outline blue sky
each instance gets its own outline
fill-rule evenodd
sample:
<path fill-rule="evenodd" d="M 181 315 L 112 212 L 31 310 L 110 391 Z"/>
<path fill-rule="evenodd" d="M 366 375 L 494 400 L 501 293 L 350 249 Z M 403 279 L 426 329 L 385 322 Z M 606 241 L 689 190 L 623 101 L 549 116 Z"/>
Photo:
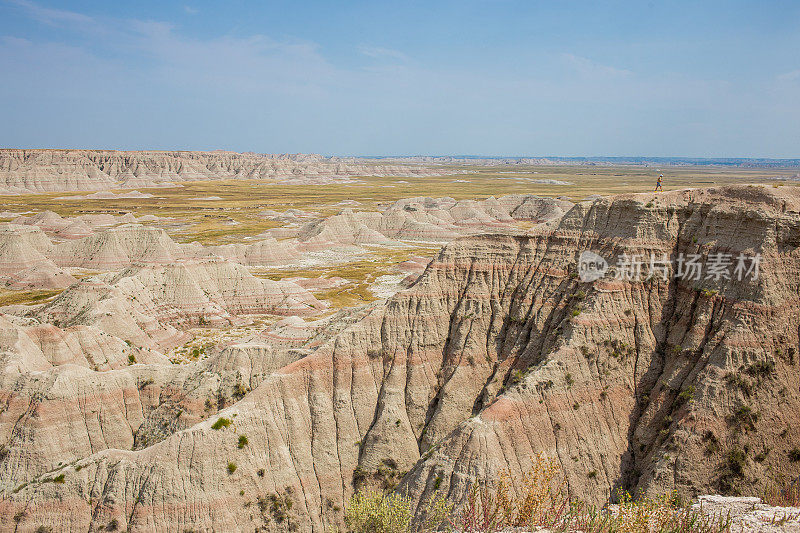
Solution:
<path fill-rule="evenodd" d="M 610 2 L 482 0 L 414 1 L 116 2 L 100 1 L 0 0 L 0 147 L 80 147 L 134 149 L 223 149 L 265 152 L 312 152 L 333 155 L 398 155 L 431 154 L 600 156 L 800 157 L 800 1 L 789 2 Z"/>

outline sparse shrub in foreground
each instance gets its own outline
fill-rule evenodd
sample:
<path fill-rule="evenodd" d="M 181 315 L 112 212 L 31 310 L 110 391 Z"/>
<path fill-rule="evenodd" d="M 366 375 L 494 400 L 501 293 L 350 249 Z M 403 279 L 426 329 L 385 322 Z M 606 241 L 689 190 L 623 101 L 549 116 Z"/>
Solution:
<path fill-rule="evenodd" d="M 428 504 L 426 515 L 428 519 L 424 524 L 412 525 L 410 501 L 397 494 L 384 495 L 374 492 L 357 493 L 351 499 L 346 512 L 346 522 L 350 531 L 358 533 L 375 532 L 384 533 L 434 531 L 456 531 L 466 533 L 487 533 L 505 531 L 513 528 L 528 531 L 541 527 L 547 528 L 554 533 L 653 533 L 657 532 L 706 533 L 730 533 L 730 516 L 707 516 L 688 506 L 681 506 L 676 493 L 668 493 L 659 497 L 634 499 L 626 491 L 618 494 L 619 504 L 610 508 L 600 508 L 575 500 L 571 500 L 566 496 L 565 481 L 557 462 L 540 455 L 534 462 L 532 468 L 519 479 L 515 479 L 507 472 L 502 473 L 493 488 L 478 482 L 472 485 L 461 509 L 452 514 L 450 505 L 441 497 Z M 438 522 L 430 519 L 432 514 L 441 517 Z M 518 487 L 516 495 L 512 495 L 510 487 Z M 430 512 L 438 505 L 438 514 Z"/>
<path fill-rule="evenodd" d="M 762 497 L 763 501 L 770 506 L 787 507 L 800 507 L 800 483 L 795 481 L 787 483 L 770 485 L 765 491 Z"/>
<path fill-rule="evenodd" d="M 238 439 L 238 442 L 237 447 L 240 449 L 244 448 L 249 442 L 247 436 L 245 435 L 240 435 Z"/>
<path fill-rule="evenodd" d="M 371 490 L 354 494 L 351 498 L 345 514 L 345 521 L 350 531 L 358 533 L 400 533 L 409 531 L 412 516 L 410 500 L 396 494 L 385 495 Z"/>
<path fill-rule="evenodd" d="M 505 474 L 493 492 L 477 484 L 473 485 L 466 504 L 457 518 L 456 529 L 465 533 L 486 533 L 503 531 L 513 527 L 533 528 L 544 527 L 555 533 L 579 532 L 584 533 L 640 533 L 671 532 L 694 533 L 730 533 L 730 516 L 706 516 L 688 506 L 679 506 L 677 493 L 669 493 L 656 498 L 642 498 L 635 501 L 626 491 L 619 494 L 619 504 L 611 509 L 601 509 L 576 500 L 569 500 L 566 496 L 558 467 L 549 461 L 544 462 L 540 460 L 526 476 L 521 495 L 515 499 L 508 498 L 508 486 L 512 479 Z"/>
<path fill-rule="evenodd" d="M 561 477 L 557 462 L 553 459 L 548 459 L 543 455 L 538 455 L 531 470 L 522 476 L 519 496 L 515 499 L 510 493 L 510 487 L 514 486 L 511 475 L 507 472 L 502 473 L 493 494 L 485 485 L 476 482 L 471 487 L 464 507 L 456 519 L 456 529 L 467 532 L 485 532 L 498 531 L 508 527 L 531 527 L 535 525 L 544 525 L 547 516 L 562 513 L 569 506 L 564 489 L 565 482 Z"/>

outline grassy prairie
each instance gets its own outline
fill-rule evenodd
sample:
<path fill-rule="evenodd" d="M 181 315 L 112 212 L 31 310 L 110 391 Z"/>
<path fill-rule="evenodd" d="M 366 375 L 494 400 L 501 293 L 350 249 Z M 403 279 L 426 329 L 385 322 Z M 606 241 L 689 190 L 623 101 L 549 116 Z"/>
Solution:
<path fill-rule="evenodd" d="M 0 306 L 16 305 L 20 304 L 25 305 L 30 305 L 44 303 L 54 298 L 63 291 L 59 290 L 35 290 L 33 291 L 0 291 Z"/>
<path fill-rule="evenodd" d="M 0 197 L 5 209 L 18 212 L 52 210 L 65 217 L 91 213 L 133 213 L 138 216 L 149 214 L 174 218 L 174 223 L 161 223 L 176 239 L 186 242 L 195 241 L 210 244 L 241 241 L 242 237 L 255 235 L 280 224 L 257 215 L 264 209 L 284 210 L 294 208 L 330 215 L 340 211 L 339 201 L 352 200 L 360 202 L 358 209 L 377 209 L 401 198 L 416 196 L 448 196 L 458 199 L 478 199 L 515 193 L 529 193 L 544 196 L 566 196 L 576 200 L 592 195 L 652 190 L 659 171 L 654 168 L 631 166 L 556 165 L 552 166 L 508 166 L 498 167 L 476 166 L 448 167 L 461 173 L 446 176 L 426 177 L 361 177 L 357 183 L 322 185 L 300 185 L 269 180 L 225 180 L 183 183 L 181 187 L 150 189 L 154 199 L 74 200 L 56 199 L 67 196 L 80 196 L 86 193 L 50 193 Z M 664 170 L 664 190 L 738 183 L 764 182 L 775 176 L 794 176 L 797 169 L 748 169 L 713 167 L 668 167 Z M 540 184 L 531 180 L 565 180 L 569 185 Z M 207 200 L 218 196 L 221 200 Z"/>

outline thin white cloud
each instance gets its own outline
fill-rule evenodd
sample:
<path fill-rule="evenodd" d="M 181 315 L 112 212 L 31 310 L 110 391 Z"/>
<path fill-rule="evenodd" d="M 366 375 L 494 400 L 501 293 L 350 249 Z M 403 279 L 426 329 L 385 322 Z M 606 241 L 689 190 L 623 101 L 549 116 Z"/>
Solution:
<path fill-rule="evenodd" d="M 374 59 L 391 59 L 399 61 L 406 62 L 410 59 L 408 56 L 402 52 L 397 50 L 381 47 L 368 46 L 362 45 L 358 49 L 361 54 Z"/>
<path fill-rule="evenodd" d="M 300 90 L 319 93 L 323 85 L 335 77 L 336 70 L 320 53 L 316 43 L 305 41 L 278 41 L 263 35 L 244 37 L 227 36 L 203 40 L 189 38 L 178 33 L 171 24 L 151 21 L 128 21 L 134 46 L 153 60 L 158 73 L 164 80 L 172 84 L 190 87 L 194 90 L 203 88 L 222 91 L 245 92 L 276 91 L 287 94 L 295 94 Z"/>
<path fill-rule="evenodd" d="M 183 6 L 184 11 L 188 14 L 193 15 L 197 14 L 199 11 L 195 8 L 191 6 L 187 5 Z"/>
<path fill-rule="evenodd" d="M 30 0 L 0 0 L 19 6 L 29 17 L 50 25 L 58 25 L 85 35 L 92 44 L 110 43 L 121 53 L 127 55 L 131 54 L 146 58 L 145 67 L 153 84 L 197 94 L 236 95 L 248 94 L 305 96 L 317 96 L 327 93 L 332 85 L 338 86 L 345 77 L 322 56 L 316 43 L 298 40 L 276 40 L 263 35 L 254 35 L 245 37 L 223 36 L 206 39 L 191 38 L 178 32 L 173 24 L 163 21 L 107 18 L 97 19 L 81 13 L 46 8 Z M 76 47 L 61 45 L 44 40 L 36 43 L 38 50 L 48 47 L 71 52 L 77 50 L 89 57 L 96 57 L 91 44 Z M 66 59 L 58 65 L 39 69 L 39 77 L 60 72 L 67 67 L 82 72 L 80 65 Z M 20 38 L 0 36 L 0 44 L 8 49 L 33 44 Z M 104 69 L 126 68 L 124 64 L 110 62 Z M 113 33 L 113 40 L 109 41 L 109 33 Z M 36 60 L 45 60 L 41 54 Z"/>
<path fill-rule="evenodd" d="M 800 80 L 800 69 L 790 71 L 777 76 L 777 80 L 782 81 L 795 81 Z"/>
<path fill-rule="evenodd" d="M 0 36 L 0 43 L 13 47 L 21 47 L 30 46 L 32 42 L 27 39 L 10 36 Z"/>
<path fill-rule="evenodd" d="M 92 17 L 73 11 L 49 8 L 40 5 L 29 0 L 5 0 L 9 3 L 17 6 L 21 8 L 32 18 L 42 23 L 54 26 L 65 24 L 85 24 L 94 22 Z"/>
<path fill-rule="evenodd" d="M 583 75 L 590 76 L 598 76 L 621 77 L 633 75 L 633 71 L 618 68 L 602 64 L 584 57 L 569 53 L 565 53 L 560 55 L 569 66 Z"/>

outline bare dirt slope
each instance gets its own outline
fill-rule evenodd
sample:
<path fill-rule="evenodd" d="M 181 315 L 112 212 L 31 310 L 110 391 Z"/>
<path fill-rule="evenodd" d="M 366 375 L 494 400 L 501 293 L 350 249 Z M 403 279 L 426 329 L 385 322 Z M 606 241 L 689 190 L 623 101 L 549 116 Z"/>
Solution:
<path fill-rule="evenodd" d="M 278 527 L 271 495 L 294 501 L 289 520 L 304 530 L 320 531 L 342 521 L 342 510 L 355 486 L 395 487 L 424 502 L 437 487 L 458 503 L 475 477 L 490 478 L 505 468 L 519 475 L 538 451 L 559 459 L 573 495 L 604 503 L 616 486 L 653 493 L 675 488 L 687 497 L 710 492 L 757 493 L 778 475 L 798 476 L 800 464 L 789 459 L 800 441 L 798 349 L 800 282 L 800 189 L 743 186 L 739 187 L 618 196 L 577 204 L 558 223 L 526 235 L 487 235 L 464 238 L 446 245 L 414 286 L 335 328 L 335 335 L 305 344 L 304 356 L 266 376 L 240 400 L 193 425 L 167 426 L 152 445 L 130 445 L 143 417 L 135 398 L 155 398 L 187 387 L 155 378 L 142 389 L 134 384 L 144 364 L 115 370 L 108 394 L 96 396 L 96 371 L 83 368 L 75 379 L 63 365 L 32 375 L 18 364 L 5 366 L 0 436 L 3 445 L 0 528 L 51 526 L 68 531 L 84 531 L 113 523 L 135 531 L 158 528 L 238 531 Z M 706 258 L 718 253 L 761 257 L 759 275 L 686 279 L 644 275 L 638 279 L 615 279 L 612 273 L 594 282 L 582 282 L 577 273 L 579 253 L 588 249 L 615 264 L 622 254 L 678 259 L 681 254 Z M 121 438 L 86 442 L 88 423 L 101 430 L 109 413 Z M 34 449 L 59 449 L 63 464 L 39 464 Z M 58 438 L 47 428 L 61 412 Z M 245 364 L 270 352 L 251 349 Z M 20 351 L 19 333 L 8 349 Z M 239 361 L 230 352 L 217 361 Z"/>

